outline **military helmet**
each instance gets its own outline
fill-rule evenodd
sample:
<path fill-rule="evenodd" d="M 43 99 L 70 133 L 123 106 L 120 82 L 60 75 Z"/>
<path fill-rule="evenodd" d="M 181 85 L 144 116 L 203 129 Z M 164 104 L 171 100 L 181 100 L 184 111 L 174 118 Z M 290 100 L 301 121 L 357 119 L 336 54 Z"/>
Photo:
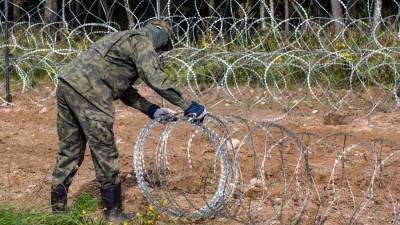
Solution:
<path fill-rule="evenodd" d="M 170 25 L 167 21 L 157 19 L 153 19 L 149 21 L 148 21 L 144 27 L 148 29 L 149 29 L 152 34 L 153 38 L 153 42 L 154 46 L 157 51 L 167 51 L 172 49 L 172 45 L 173 31 Z"/>

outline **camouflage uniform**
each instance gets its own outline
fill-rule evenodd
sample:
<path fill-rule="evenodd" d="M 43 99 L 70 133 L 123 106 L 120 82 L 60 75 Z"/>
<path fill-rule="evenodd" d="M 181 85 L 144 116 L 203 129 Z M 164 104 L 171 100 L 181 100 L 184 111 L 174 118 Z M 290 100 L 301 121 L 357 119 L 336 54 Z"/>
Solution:
<path fill-rule="evenodd" d="M 139 78 L 164 98 L 173 104 L 185 110 L 191 103 L 184 99 L 181 95 L 169 82 L 161 66 L 158 55 L 154 50 L 152 33 L 147 28 L 118 32 L 108 35 L 96 42 L 86 51 L 81 54 L 67 65 L 58 75 L 60 81 L 57 89 L 58 109 L 57 126 L 59 138 L 59 148 L 56 165 L 53 174 L 52 187 L 63 185 L 67 191 L 73 177 L 83 160 L 86 142 L 89 144 L 98 182 L 103 187 L 119 183 L 118 153 L 115 145 L 113 131 L 114 109 L 112 104 L 113 100 L 121 99 L 125 104 L 135 108 L 144 113 L 148 113 L 149 108 L 152 104 L 140 95 L 131 85 Z"/>

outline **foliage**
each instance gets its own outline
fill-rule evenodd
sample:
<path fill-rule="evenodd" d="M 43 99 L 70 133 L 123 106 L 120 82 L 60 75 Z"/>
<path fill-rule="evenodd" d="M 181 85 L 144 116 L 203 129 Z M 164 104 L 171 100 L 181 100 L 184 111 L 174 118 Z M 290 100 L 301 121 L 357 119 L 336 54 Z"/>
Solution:
<path fill-rule="evenodd" d="M 314 66 L 312 73 L 313 81 L 309 85 L 315 85 L 320 82 L 330 82 L 330 88 L 342 88 L 349 84 L 350 79 L 354 80 L 352 85 L 383 85 L 389 87 L 394 84 L 397 76 L 393 66 L 400 58 L 399 52 L 400 41 L 393 30 L 377 31 L 374 37 L 366 34 L 367 27 L 350 26 L 340 35 L 328 29 L 316 35 L 319 27 L 311 23 L 302 33 L 286 37 L 278 30 L 271 33 L 271 29 L 250 31 L 246 33 L 231 33 L 230 36 L 221 34 L 212 28 L 205 28 L 196 41 L 192 40 L 188 46 L 178 46 L 166 57 L 165 71 L 172 81 L 182 86 L 209 86 L 213 85 L 218 86 L 252 85 L 261 86 L 275 85 L 287 88 L 307 81 L 309 65 Z M 28 86 L 34 86 L 38 80 L 44 80 L 53 81 L 57 72 L 66 64 L 79 54 L 90 46 L 91 42 L 99 39 L 102 35 L 94 32 L 90 35 L 90 39 L 79 34 L 79 30 L 71 31 L 66 29 L 58 34 L 57 42 L 52 43 L 40 33 L 41 29 L 24 27 L 21 25 L 20 29 L 15 30 L 16 45 L 24 47 L 11 47 L 11 59 L 12 65 L 11 76 L 14 81 L 19 80 Z M 27 29 L 32 29 L 28 35 L 24 35 Z M 4 78 L 0 75 L 0 82 Z"/>
<path fill-rule="evenodd" d="M 44 225 L 55 225 L 62 224 L 66 225 L 91 224 L 96 224 L 95 220 L 86 218 L 86 215 L 93 214 L 96 212 L 98 205 L 97 199 L 91 195 L 87 193 L 82 193 L 76 200 L 73 206 L 68 213 L 64 214 L 55 214 L 47 212 L 43 210 L 35 209 L 25 209 L 19 210 L 13 207 L 9 204 L 1 206 L 0 209 L 0 225 L 8 225 L 12 224 L 25 225 L 37 224 Z"/>
<path fill-rule="evenodd" d="M 104 220 L 99 212 L 99 201 L 95 196 L 84 192 L 79 195 L 70 209 L 65 213 L 54 214 L 45 210 L 39 209 L 18 209 L 9 204 L 0 205 L 0 225 L 33 225 L 31 224 L 40 225 L 113 225 L 113 223 Z M 124 221 L 122 225 L 155 225 L 158 221 L 162 221 L 167 224 L 179 224 L 178 220 L 173 219 L 162 216 L 160 212 L 152 205 L 148 205 L 146 208 L 144 213 L 137 213 L 134 221 Z"/>

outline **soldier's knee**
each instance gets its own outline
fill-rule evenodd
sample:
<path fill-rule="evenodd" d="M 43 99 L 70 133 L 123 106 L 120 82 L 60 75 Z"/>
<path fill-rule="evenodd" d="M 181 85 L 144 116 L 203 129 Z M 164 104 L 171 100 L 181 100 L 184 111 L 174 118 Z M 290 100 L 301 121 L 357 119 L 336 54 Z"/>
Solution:
<path fill-rule="evenodd" d="M 114 174 L 110 176 L 101 176 L 97 177 L 97 180 L 100 186 L 100 187 L 105 188 L 118 184 L 121 182 L 120 179 L 119 174 Z"/>

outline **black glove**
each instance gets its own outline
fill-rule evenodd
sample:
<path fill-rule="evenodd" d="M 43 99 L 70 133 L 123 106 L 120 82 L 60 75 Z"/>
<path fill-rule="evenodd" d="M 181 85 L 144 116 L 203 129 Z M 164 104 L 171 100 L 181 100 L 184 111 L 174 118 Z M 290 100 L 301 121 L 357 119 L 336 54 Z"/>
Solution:
<path fill-rule="evenodd" d="M 203 121 L 206 115 L 206 108 L 198 103 L 194 101 L 192 101 L 188 108 L 184 111 L 184 116 L 192 118 L 194 123 L 203 123 Z"/>

